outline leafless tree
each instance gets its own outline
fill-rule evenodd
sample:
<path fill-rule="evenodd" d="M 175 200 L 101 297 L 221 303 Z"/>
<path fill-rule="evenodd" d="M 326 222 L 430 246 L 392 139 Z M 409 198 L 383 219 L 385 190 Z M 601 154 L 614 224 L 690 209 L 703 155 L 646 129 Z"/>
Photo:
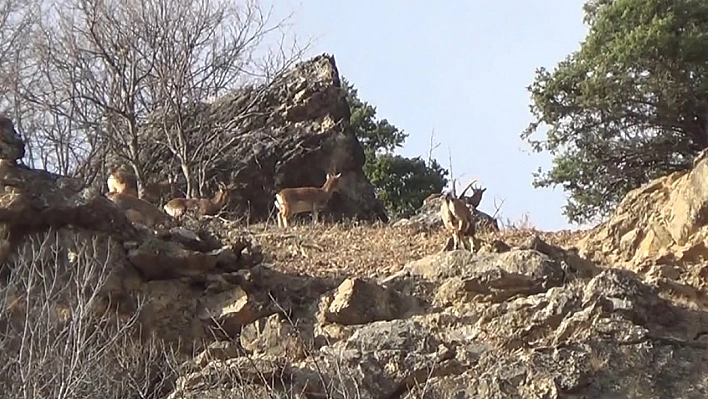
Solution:
<path fill-rule="evenodd" d="M 25 139 L 29 139 L 24 128 L 25 118 L 29 115 L 29 111 L 18 95 L 20 82 L 27 75 L 28 65 L 26 61 L 29 36 L 37 14 L 33 13 L 30 0 L 5 0 L 0 3 L 0 86 L 4 88 L 0 94 L 0 112 L 12 115 L 14 124 L 17 130 L 25 134 Z M 30 150 L 28 160 L 33 158 Z"/>
<path fill-rule="evenodd" d="M 109 155 L 130 166 L 136 174 L 141 195 L 146 183 L 145 164 L 151 160 L 146 143 L 158 141 L 174 156 L 187 182 L 190 196 L 202 191 L 208 165 L 224 147 L 212 145 L 217 138 L 208 127 L 199 125 L 197 110 L 211 99 L 249 83 L 268 82 L 300 58 L 306 47 L 287 35 L 289 17 L 274 21 L 272 10 L 264 8 L 258 0 L 192 0 L 181 2 L 158 0 L 10 0 L 0 12 L 0 79 L 11 94 L 0 98 L 2 106 L 15 108 L 10 112 L 20 133 L 32 132 L 28 145 L 30 162 L 60 173 L 79 175 L 89 180 L 97 174 L 94 165 L 103 165 Z M 142 129 L 148 121 L 158 122 L 162 128 L 158 137 L 147 137 Z"/>
<path fill-rule="evenodd" d="M 101 144 L 106 146 L 121 159 L 132 167 L 140 183 L 144 183 L 139 124 L 149 110 L 149 100 L 145 98 L 145 88 L 153 68 L 155 56 L 150 49 L 158 44 L 151 42 L 156 38 L 145 31 L 145 14 L 150 12 L 149 5 L 139 1 L 64 0 L 46 6 L 35 43 L 36 53 L 45 83 L 43 92 L 36 90 L 26 92 L 29 99 L 43 106 L 55 115 L 67 120 L 71 130 L 81 130 L 94 146 Z"/>
<path fill-rule="evenodd" d="M 160 124 L 161 140 L 178 161 L 187 185 L 187 196 L 203 195 L 207 168 L 220 153 L 228 148 L 227 142 L 215 143 L 220 139 L 218 132 L 210 128 L 202 109 L 209 100 L 248 83 L 268 83 L 301 57 L 307 46 L 299 46 L 296 39 L 290 40 L 284 39 L 287 18 L 273 23 L 271 10 L 265 11 L 256 0 L 246 0 L 236 4 L 227 0 L 196 0 L 189 2 L 172 2 L 163 4 L 164 9 L 153 23 L 165 38 L 160 47 L 154 49 L 156 56 L 154 72 L 155 79 L 151 81 L 155 100 L 159 107 L 153 116 Z M 278 34 L 281 38 L 275 43 L 267 44 L 270 37 Z M 244 114 L 248 112 L 247 106 L 240 111 Z"/>

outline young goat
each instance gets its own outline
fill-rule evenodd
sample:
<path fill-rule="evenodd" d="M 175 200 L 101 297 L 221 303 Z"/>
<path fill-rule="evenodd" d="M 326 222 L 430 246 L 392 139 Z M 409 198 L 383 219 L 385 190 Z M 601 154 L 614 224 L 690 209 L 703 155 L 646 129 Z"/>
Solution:
<path fill-rule="evenodd" d="M 157 207 L 152 204 L 133 195 L 123 192 L 109 192 L 105 196 L 125 212 L 127 218 L 132 222 L 142 224 L 149 227 L 153 227 L 158 224 L 166 221 L 170 218 Z"/>
<path fill-rule="evenodd" d="M 338 189 L 338 185 L 341 173 L 334 175 L 327 173 L 326 180 L 322 187 L 310 187 L 288 188 L 283 189 L 278 192 L 275 197 L 275 205 L 278 210 L 278 227 L 288 228 L 289 224 L 289 220 L 292 215 L 308 212 L 312 213 L 314 223 L 318 223 L 319 214 L 326 206 L 333 192 Z"/>
<path fill-rule="evenodd" d="M 229 192 L 225 186 L 219 183 L 219 189 L 211 199 L 203 198 L 174 198 L 166 203 L 163 208 L 167 214 L 179 219 L 189 210 L 197 210 L 200 216 L 212 216 L 218 214 L 227 203 L 229 199 Z"/>
<path fill-rule="evenodd" d="M 463 200 L 456 198 L 450 193 L 447 193 L 442 196 L 443 200 L 441 205 L 440 214 L 445 228 L 451 233 L 453 242 L 453 249 L 460 249 L 460 243 L 465 250 L 464 237 L 469 237 L 470 245 L 470 251 L 475 253 L 476 241 L 476 230 L 473 215 Z M 449 246 L 449 240 L 445 248 Z"/>

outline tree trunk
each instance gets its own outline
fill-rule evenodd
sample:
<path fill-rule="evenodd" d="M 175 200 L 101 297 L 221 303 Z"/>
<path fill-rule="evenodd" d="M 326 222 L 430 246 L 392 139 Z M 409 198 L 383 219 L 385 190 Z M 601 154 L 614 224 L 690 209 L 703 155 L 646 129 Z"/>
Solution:
<path fill-rule="evenodd" d="M 181 162 L 180 164 L 183 175 L 186 181 L 186 194 L 187 198 L 194 198 L 194 189 L 192 176 L 191 169 L 187 163 Z"/>
<path fill-rule="evenodd" d="M 129 148 L 130 158 L 129 162 L 133 170 L 136 177 L 137 184 L 138 196 L 141 199 L 143 199 L 145 194 L 145 179 L 143 171 L 142 166 L 139 160 L 139 152 L 137 136 L 137 128 L 132 120 L 129 126 L 131 137 Z"/>

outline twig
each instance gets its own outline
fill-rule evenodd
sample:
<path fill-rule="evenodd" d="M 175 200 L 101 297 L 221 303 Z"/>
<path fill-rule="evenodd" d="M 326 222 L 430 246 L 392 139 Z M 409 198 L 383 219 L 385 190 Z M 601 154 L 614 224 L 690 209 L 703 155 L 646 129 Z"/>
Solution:
<path fill-rule="evenodd" d="M 438 148 L 441 144 L 442 143 L 435 143 L 434 140 L 435 133 L 435 129 L 433 128 L 431 132 L 430 139 L 430 143 L 428 155 L 428 165 L 431 166 L 433 162 L 433 157 L 432 155 L 434 150 Z"/>
<path fill-rule="evenodd" d="M 496 202 L 496 198 L 494 201 L 495 211 L 493 215 L 492 214 L 492 218 L 496 218 L 497 215 L 500 211 L 505 201 L 505 199 L 502 199 L 500 204 L 497 206 Z"/>
<path fill-rule="evenodd" d="M 457 180 L 454 177 L 452 162 L 451 151 L 449 145 L 448 146 L 448 153 L 449 169 L 452 185 L 452 190 L 451 188 L 452 195 L 456 198 L 457 198 L 456 191 L 456 184 Z"/>

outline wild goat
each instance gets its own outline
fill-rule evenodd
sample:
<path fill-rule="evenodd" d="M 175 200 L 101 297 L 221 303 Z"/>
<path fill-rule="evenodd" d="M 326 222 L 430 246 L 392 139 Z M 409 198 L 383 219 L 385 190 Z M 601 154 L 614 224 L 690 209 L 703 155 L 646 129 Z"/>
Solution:
<path fill-rule="evenodd" d="M 476 209 L 481 202 L 484 192 L 488 189 L 474 186 L 473 185 L 478 179 L 473 179 L 468 185 L 461 193 L 459 198 L 469 205 L 473 206 Z M 469 188 L 473 188 L 472 189 L 473 194 L 469 197 L 465 197 L 465 194 Z"/>
<path fill-rule="evenodd" d="M 275 205 L 278 210 L 278 226 L 286 229 L 289 225 L 289 221 L 292 215 L 311 211 L 314 223 L 318 223 L 319 214 L 326 206 L 333 192 L 338 189 L 338 185 L 341 173 L 334 175 L 327 173 L 325 182 L 322 187 L 309 187 L 287 188 L 280 190 L 275 197 Z"/>
<path fill-rule="evenodd" d="M 124 170 L 119 167 L 113 169 L 107 180 L 108 192 L 118 192 L 127 194 L 141 198 L 138 194 L 137 178 L 134 173 Z M 148 183 L 144 185 L 142 199 L 151 202 L 156 203 L 160 202 L 162 198 L 169 195 L 174 196 L 178 191 L 176 185 L 168 179 L 154 183 Z"/>
<path fill-rule="evenodd" d="M 132 173 L 118 167 L 116 167 L 111 172 L 107 180 L 108 192 L 111 193 L 121 193 L 138 197 L 137 182 L 136 176 Z"/>
<path fill-rule="evenodd" d="M 469 237 L 470 241 L 470 251 L 475 253 L 476 241 L 476 229 L 473 216 L 467 205 L 463 200 L 456 198 L 450 193 L 447 193 L 442 196 L 443 200 L 441 205 L 440 214 L 445 228 L 451 233 L 453 242 L 453 249 L 459 249 L 461 243 L 463 250 L 465 247 L 463 237 Z M 449 240 L 445 248 L 449 246 Z"/>
<path fill-rule="evenodd" d="M 157 207 L 152 204 L 133 195 L 122 192 L 109 192 L 105 196 L 125 212 L 127 218 L 134 223 L 139 223 L 149 227 L 153 227 L 158 224 L 166 221 L 170 218 Z"/>
<path fill-rule="evenodd" d="M 203 198 L 174 198 L 167 202 L 163 208 L 167 214 L 178 219 L 179 219 L 189 210 L 197 210 L 200 216 L 212 216 L 218 214 L 227 203 L 229 199 L 229 192 L 225 185 L 219 183 L 219 189 L 211 199 Z"/>
<path fill-rule="evenodd" d="M 473 187 L 473 185 L 478 179 L 473 179 L 464 189 L 458 198 L 467 204 L 477 208 L 481 202 L 483 194 L 488 189 L 479 187 Z M 425 206 L 433 200 L 440 197 L 445 195 L 442 193 L 432 193 L 423 200 L 423 205 Z M 470 197 L 465 196 L 465 194 L 471 187 L 473 193 Z"/>

